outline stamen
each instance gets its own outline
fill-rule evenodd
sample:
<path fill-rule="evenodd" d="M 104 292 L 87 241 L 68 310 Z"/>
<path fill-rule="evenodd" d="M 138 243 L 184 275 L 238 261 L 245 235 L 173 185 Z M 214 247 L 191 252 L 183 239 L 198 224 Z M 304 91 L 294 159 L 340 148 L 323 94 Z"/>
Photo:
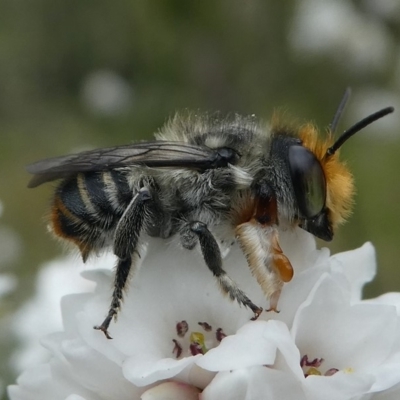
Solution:
<path fill-rule="evenodd" d="M 304 371 L 304 376 L 307 377 L 311 375 L 325 376 L 327 377 L 331 376 L 335 374 L 339 371 L 337 368 L 332 368 L 328 369 L 325 373 L 321 372 L 321 366 L 324 362 L 324 358 L 315 358 L 311 361 L 309 360 L 307 355 L 305 355 L 301 358 L 300 365 L 304 370 L 304 367 L 310 367 Z M 344 370 L 342 371 L 344 372 L 350 373 L 354 371 L 353 370 L 352 368 L 348 368 Z"/>
<path fill-rule="evenodd" d="M 311 361 L 308 360 L 308 356 L 306 355 L 304 356 L 303 356 L 300 363 L 301 367 L 307 366 L 319 368 L 324 360 L 323 358 L 316 358 Z"/>
<path fill-rule="evenodd" d="M 177 340 L 173 339 L 174 347 L 172 353 L 175 354 L 176 360 L 177 358 L 178 360 L 182 353 L 182 347 Z"/>
<path fill-rule="evenodd" d="M 216 331 L 216 338 L 218 342 L 221 342 L 227 335 L 223 332 L 222 328 L 218 328 Z"/>
<path fill-rule="evenodd" d="M 198 322 L 198 326 L 199 324 L 206 332 L 210 332 L 212 330 L 212 326 L 210 325 L 206 322 Z"/>
<path fill-rule="evenodd" d="M 192 355 L 203 354 L 207 353 L 207 349 L 205 345 L 205 341 L 204 336 L 202 333 L 198 332 L 192 332 L 190 336 L 190 351 Z"/>
<path fill-rule="evenodd" d="M 176 323 L 175 328 L 177 337 L 172 339 L 174 345 L 172 351 L 176 358 L 177 359 L 191 355 L 204 354 L 211 348 L 218 346 L 222 339 L 227 336 L 221 327 L 216 330 L 213 330 L 212 326 L 207 321 L 197 323 L 204 331 L 203 333 L 195 331 L 190 332 L 189 329 L 190 324 L 186 320 L 182 320 L 181 322 Z"/>
<path fill-rule="evenodd" d="M 310 367 L 305 373 L 305 377 L 307 377 L 311 375 L 315 375 L 320 376 L 322 375 L 320 371 L 316 368 L 314 367 Z"/>
<path fill-rule="evenodd" d="M 183 320 L 182 321 L 177 323 L 176 326 L 176 331 L 178 336 L 182 338 L 183 338 L 188 331 L 189 327 L 187 321 Z"/>
<path fill-rule="evenodd" d="M 338 372 L 339 370 L 336 368 L 332 368 L 328 370 L 327 370 L 324 375 L 325 376 L 331 376 Z"/>

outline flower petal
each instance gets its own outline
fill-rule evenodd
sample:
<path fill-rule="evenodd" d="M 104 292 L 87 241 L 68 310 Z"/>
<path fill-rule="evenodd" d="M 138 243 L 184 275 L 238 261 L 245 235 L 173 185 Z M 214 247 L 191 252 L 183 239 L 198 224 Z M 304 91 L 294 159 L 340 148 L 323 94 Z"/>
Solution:
<path fill-rule="evenodd" d="M 367 374 L 359 373 L 347 374 L 342 372 L 338 372 L 332 376 L 327 377 L 323 376 L 309 376 L 305 379 L 304 386 L 304 390 L 307 395 L 307 400 L 321 400 L 322 397 L 325 400 L 348 400 L 366 393 L 368 392 L 374 381 L 374 377 Z"/>
<path fill-rule="evenodd" d="M 11 400 L 63 400 L 73 393 L 82 397 L 86 400 L 101 400 L 94 393 L 80 386 L 70 379 L 69 375 L 66 371 L 59 368 L 54 368 L 54 364 L 43 364 L 27 370 L 17 379 L 18 386 L 8 386 L 8 394 Z"/>
<path fill-rule="evenodd" d="M 161 384 L 150 389 L 143 393 L 140 399 L 143 400 L 198 400 L 199 396 L 200 390 L 194 386 L 179 382 L 165 382 Z"/>
<path fill-rule="evenodd" d="M 375 393 L 369 397 L 368 398 L 367 400 L 396 400 L 400 399 L 400 385 L 396 385 L 388 390 L 381 392 Z"/>
<path fill-rule="evenodd" d="M 300 307 L 293 325 L 292 334 L 301 352 L 311 358 L 324 358 L 327 363 L 327 368 L 345 369 L 350 367 L 360 371 L 371 368 L 378 365 L 388 357 L 396 337 L 397 316 L 394 307 L 382 305 L 364 304 L 350 305 L 350 294 L 342 290 L 336 281 L 325 274 L 310 294 L 309 300 Z"/>
<path fill-rule="evenodd" d="M 126 379 L 138 386 L 143 386 L 152 384 L 158 381 L 171 378 L 182 372 L 185 369 L 192 366 L 197 358 L 201 357 L 201 355 L 191 357 L 187 357 L 177 360 L 170 358 L 163 358 L 161 359 L 155 356 L 153 357 L 143 354 L 143 355 L 126 359 L 122 367 L 123 373 Z"/>
<path fill-rule="evenodd" d="M 293 341 L 286 325 L 279 321 L 256 321 L 248 323 L 238 330 L 236 334 L 223 339 L 219 346 L 209 351 L 201 358 L 196 361 L 197 365 L 205 369 L 213 371 L 225 371 L 244 368 L 259 365 L 273 365 L 276 358 L 277 350 L 285 354 L 292 364 L 299 365 L 300 358 L 300 354 Z M 294 370 L 301 375 L 300 367 Z"/>
<path fill-rule="evenodd" d="M 375 249 L 371 243 L 367 241 L 364 245 L 357 249 L 336 254 L 337 255 L 332 256 L 332 269 L 344 274 L 351 284 L 351 294 L 352 292 L 351 301 L 353 302 L 361 300 L 362 296 L 362 289 L 365 284 L 372 281 L 376 274 L 376 258 Z"/>
<path fill-rule="evenodd" d="M 391 305 L 395 306 L 396 308 L 397 315 L 400 316 L 400 293 L 396 292 L 391 292 L 387 293 L 372 299 L 364 300 L 364 302 Z"/>
<path fill-rule="evenodd" d="M 231 371 L 220 372 L 206 389 L 202 393 L 201 400 L 218 400 L 222 399 L 237 400 L 254 400 L 258 399 L 267 400 L 286 399 L 307 400 L 300 382 L 291 375 L 262 366 L 256 366 L 250 368 Z"/>

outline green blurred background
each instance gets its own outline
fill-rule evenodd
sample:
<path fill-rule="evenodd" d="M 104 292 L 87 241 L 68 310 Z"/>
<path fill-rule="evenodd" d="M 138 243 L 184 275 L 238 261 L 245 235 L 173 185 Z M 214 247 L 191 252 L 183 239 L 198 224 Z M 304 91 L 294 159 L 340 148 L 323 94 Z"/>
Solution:
<path fill-rule="evenodd" d="M 0 196 L 3 208 L 0 224 L 17 238 L 18 248 L 13 257 L 1 258 L 0 273 L 17 274 L 18 285 L 15 291 L 1 300 L 2 327 L 0 349 L 4 361 L 18 344 L 6 327 L 15 310 L 32 295 L 35 275 L 43 262 L 61 254 L 62 250 L 47 233 L 44 219 L 52 192 L 52 184 L 33 191 L 26 188 L 29 177 L 23 166 L 33 161 L 82 149 L 125 144 L 135 140 L 149 138 L 175 110 L 190 109 L 254 114 L 267 120 L 277 108 L 299 122 L 313 121 L 323 130 L 331 120 L 346 86 L 352 86 L 353 97 L 340 126 L 340 131 L 368 114 L 388 105 L 397 106 L 398 112 L 368 128 L 345 145 L 341 154 L 354 172 L 357 188 L 356 207 L 350 221 L 338 231 L 334 240 L 329 246 L 334 252 L 352 249 L 370 240 L 376 246 L 379 271 L 374 283 L 367 287 L 365 296 L 372 297 L 384 292 L 400 290 L 398 263 L 400 256 L 400 187 L 399 183 L 400 155 L 400 4 L 397 0 L 366 1 L 334 0 L 258 0 L 186 1 L 182 0 L 146 1 L 85 1 L 39 0 L 28 2 L 5 0 L 0 2 Z M 4 383 L 14 379 L 13 372 L 3 362 L 0 371 Z"/>

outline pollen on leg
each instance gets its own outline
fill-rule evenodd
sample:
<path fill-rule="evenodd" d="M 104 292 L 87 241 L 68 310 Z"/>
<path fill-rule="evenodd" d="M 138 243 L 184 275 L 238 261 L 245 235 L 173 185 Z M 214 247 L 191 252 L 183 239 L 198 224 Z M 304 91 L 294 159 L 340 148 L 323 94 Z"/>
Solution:
<path fill-rule="evenodd" d="M 293 268 L 289 260 L 283 253 L 278 241 L 278 234 L 273 234 L 272 237 L 272 246 L 273 260 L 273 264 L 277 271 L 281 280 L 284 282 L 289 282 L 292 278 L 294 273 Z"/>

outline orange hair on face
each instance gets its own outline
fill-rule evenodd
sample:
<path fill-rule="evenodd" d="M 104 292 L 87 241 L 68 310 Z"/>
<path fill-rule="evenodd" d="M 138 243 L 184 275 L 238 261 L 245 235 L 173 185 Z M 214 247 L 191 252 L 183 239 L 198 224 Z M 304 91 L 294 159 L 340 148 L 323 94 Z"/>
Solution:
<path fill-rule="evenodd" d="M 339 160 L 339 151 L 328 157 L 325 157 L 326 152 L 329 147 L 333 145 L 334 141 L 332 133 L 329 131 L 325 139 L 319 138 L 318 132 L 314 125 L 310 124 L 306 124 L 299 129 L 298 133 L 304 147 L 308 148 L 316 157 L 319 160 L 325 175 L 327 190 L 326 206 L 329 210 L 329 216 L 334 228 L 345 221 L 351 213 L 353 202 L 354 192 L 355 194 L 353 178 L 351 173 L 344 162 Z"/>

